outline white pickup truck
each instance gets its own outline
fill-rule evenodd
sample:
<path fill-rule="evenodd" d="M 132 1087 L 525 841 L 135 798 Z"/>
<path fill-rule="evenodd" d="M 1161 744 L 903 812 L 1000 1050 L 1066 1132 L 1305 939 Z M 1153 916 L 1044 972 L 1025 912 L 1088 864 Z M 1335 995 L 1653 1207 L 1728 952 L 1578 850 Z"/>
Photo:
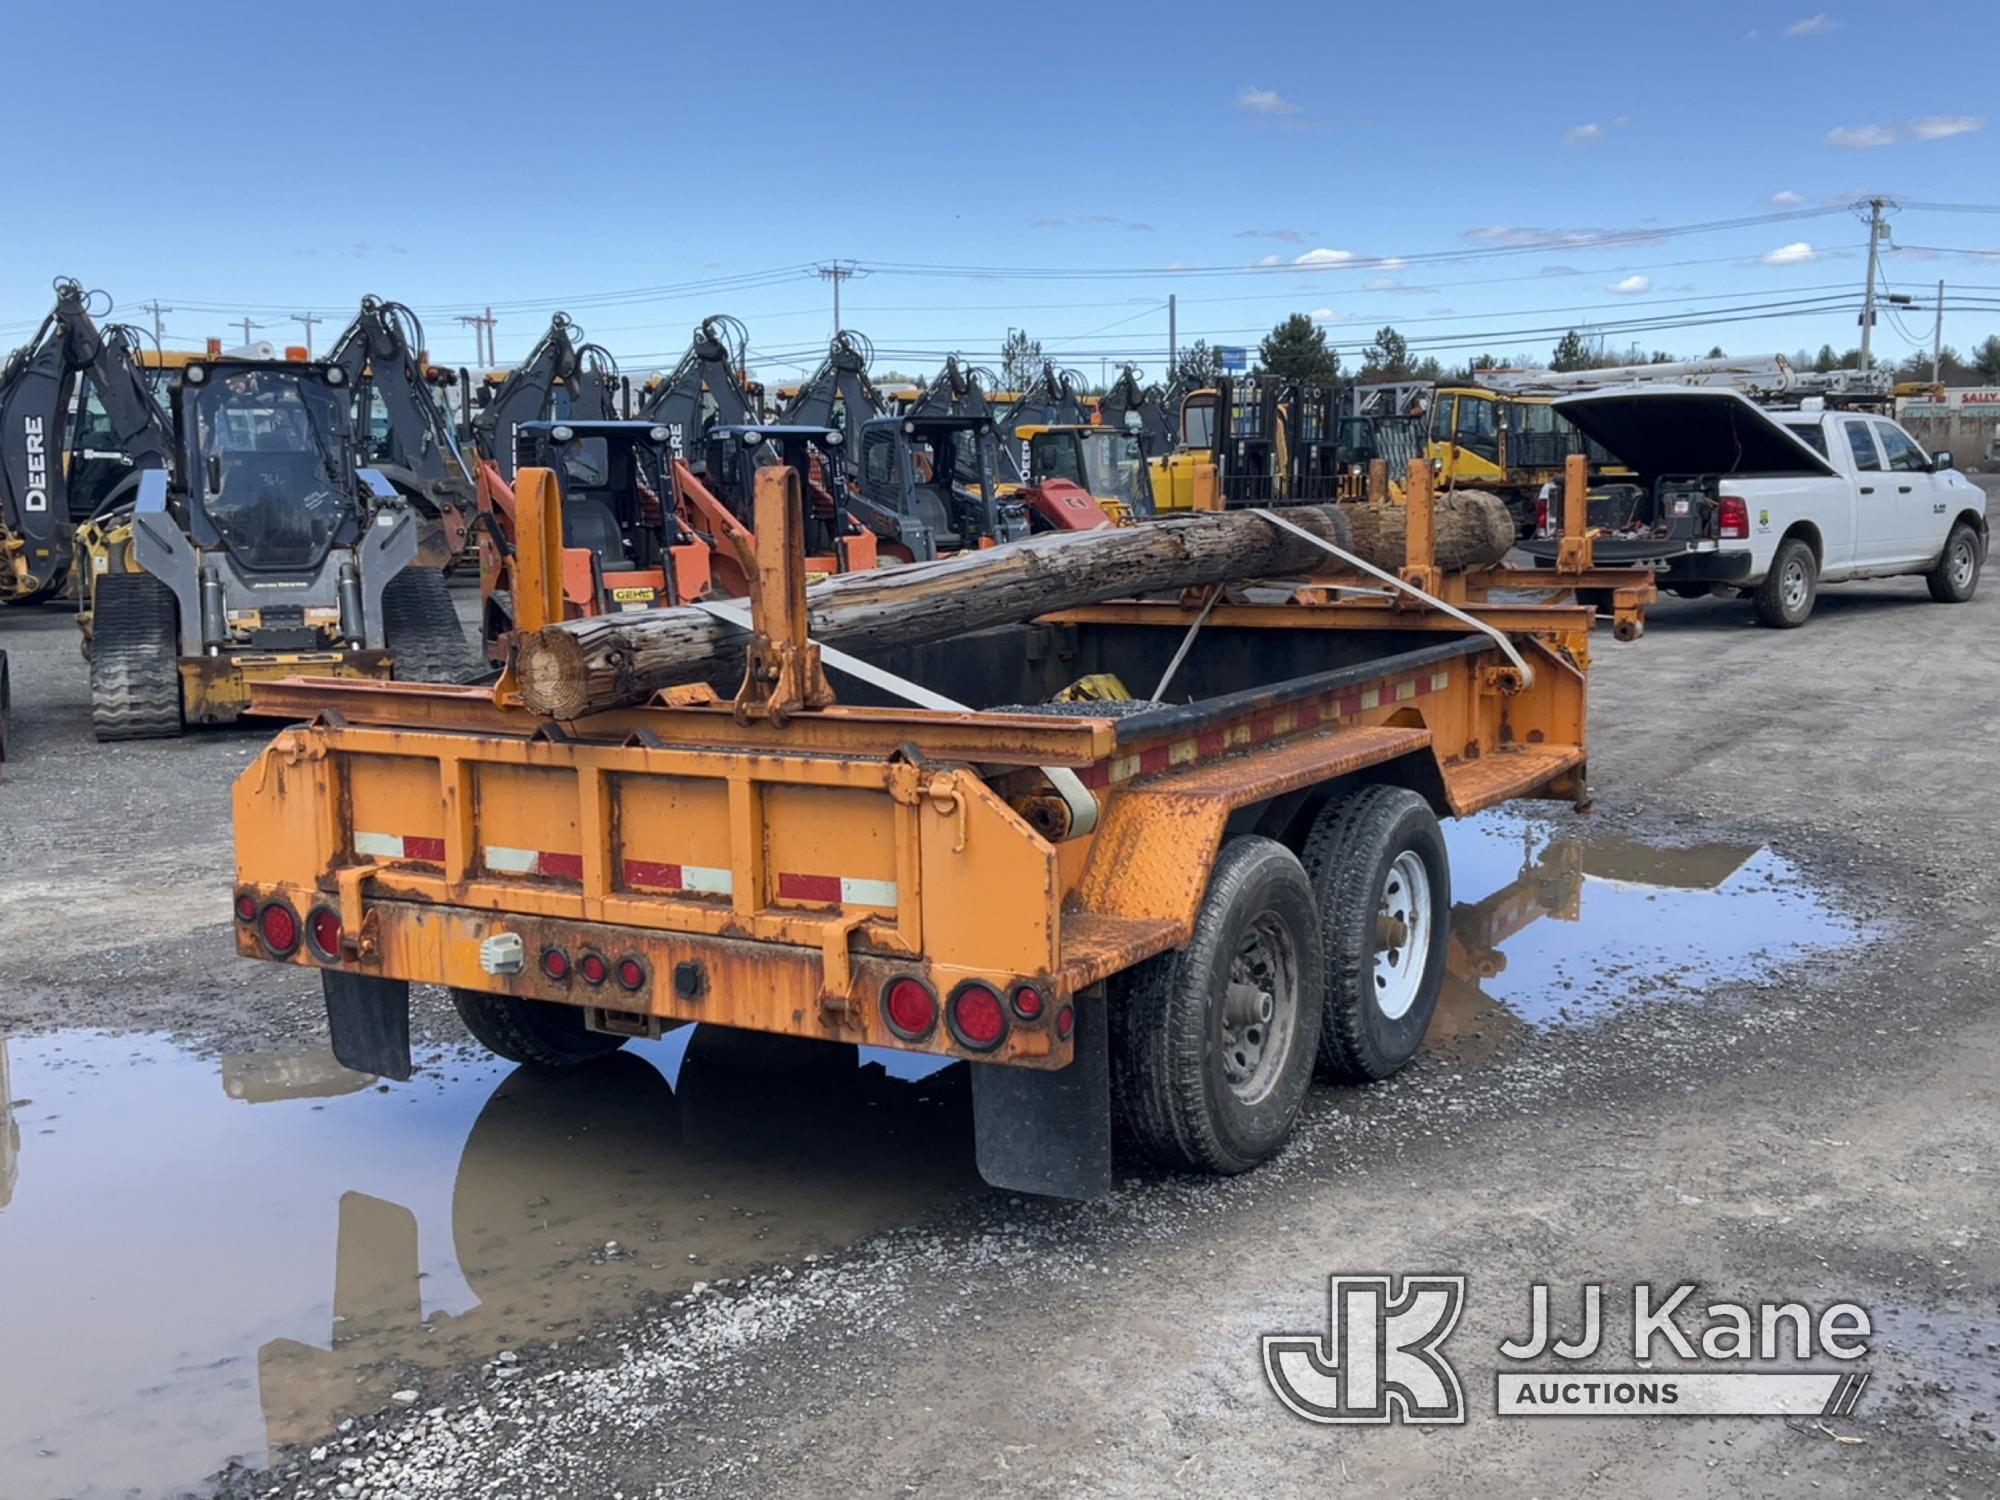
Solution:
<path fill-rule="evenodd" d="M 1633 484 L 1601 484 L 1589 500 L 1597 563 L 1614 566 L 1653 565 L 1667 590 L 1685 598 L 1717 593 L 1751 598 L 1761 623 L 1793 629 L 1810 617 L 1820 583 L 1908 574 L 1924 575 L 1933 599 L 1953 604 L 1971 599 L 1989 541 L 1984 491 L 1954 469 L 1949 452 L 1930 455 L 1893 420 L 1875 413 L 1828 408 L 1811 401 L 1794 408 L 1760 407 L 1735 390 L 1693 386 L 1625 387 L 1562 396 L 1554 409 L 1635 471 Z M 1553 559 L 1558 544 L 1547 521 L 1522 548 L 1540 561 Z"/>

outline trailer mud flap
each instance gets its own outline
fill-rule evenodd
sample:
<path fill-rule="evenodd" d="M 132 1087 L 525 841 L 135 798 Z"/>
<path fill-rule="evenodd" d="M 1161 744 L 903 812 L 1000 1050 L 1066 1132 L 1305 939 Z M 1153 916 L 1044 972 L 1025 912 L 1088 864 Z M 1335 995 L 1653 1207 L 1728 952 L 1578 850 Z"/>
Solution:
<path fill-rule="evenodd" d="M 1078 1027 L 1071 1064 L 1059 1071 L 976 1063 L 971 1065 L 977 1167 L 983 1179 L 994 1187 L 1083 1201 L 1108 1194 L 1112 1184 L 1112 1141 L 1107 1004 L 1100 996 L 1079 997 L 1076 1007 Z"/>
<path fill-rule="evenodd" d="M 337 1061 L 351 1070 L 405 1082 L 412 1074 L 409 1034 L 409 982 L 326 970 L 321 975 L 328 1018 L 331 1049 Z"/>

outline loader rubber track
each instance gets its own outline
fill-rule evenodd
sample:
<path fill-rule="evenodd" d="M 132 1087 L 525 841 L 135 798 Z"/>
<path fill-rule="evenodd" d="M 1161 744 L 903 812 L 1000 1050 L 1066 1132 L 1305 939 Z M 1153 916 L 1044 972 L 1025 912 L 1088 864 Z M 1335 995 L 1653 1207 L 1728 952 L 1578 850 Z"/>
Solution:
<path fill-rule="evenodd" d="M 383 622 L 386 645 L 394 656 L 393 676 L 396 680 L 448 684 L 466 683 L 481 674 L 483 665 L 469 640 L 450 597 L 442 571 L 436 568 L 412 565 L 392 579 L 383 592 Z"/>
<path fill-rule="evenodd" d="M 145 573 L 111 573 L 98 578 L 94 592 L 90 673 L 93 729 L 98 741 L 111 741 L 179 736 L 183 729 L 176 604 L 169 588 Z"/>

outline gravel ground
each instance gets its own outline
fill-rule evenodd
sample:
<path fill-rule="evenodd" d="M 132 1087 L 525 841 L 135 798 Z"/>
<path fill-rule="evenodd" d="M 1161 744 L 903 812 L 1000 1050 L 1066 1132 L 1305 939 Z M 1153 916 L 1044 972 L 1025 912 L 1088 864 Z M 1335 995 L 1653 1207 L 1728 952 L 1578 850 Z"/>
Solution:
<path fill-rule="evenodd" d="M 1497 1052 L 1454 1042 L 1378 1089 L 1316 1092 L 1297 1142 L 1280 1160 L 1242 1180 L 1131 1177 L 1107 1200 L 1083 1206 L 996 1197 L 893 1230 L 832 1258 L 776 1265 L 613 1320 L 588 1334 L 433 1378 L 265 1471 L 221 1475 L 227 1495 L 1215 1492 L 1793 1494 L 2000 1493 L 1994 1414 L 2000 1407 L 2000 1221 L 2000 1019 L 1988 1003 L 1995 923 L 1996 648 L 1992 596 L 1948 610 L 1904 581 L 1829 590 L 1807 630 L 1757 631 L 1740 605 L 1664 603 L 1635 647 L 1600 641 L 1592 686 L 1594 814 L 1580 836 L 1770 841 L 1875 939 L 1710 994 L 1696 1006 L 1638 989 L 1608 1021 L 1510 1035 Z M 288 1042 L 321 1028 L 316 994 L 230 954 L 226 781 L 258 740 L 222 734 L 130 749 L 91 747 L 69 620 L 26 613 L 4 620 L 16 674 L 18 760 L 0 784 L 0 839 L 12 856 L 0 897 L 0 1030 L 83 1024 L 162 1027 L 205 1049 Z M 1878 1320 L 1873 1385 L 1851 1421 L 1605 1419 L 1529 1422 L 1494 1417 L 1489 1349 L 1519 1328 L 1528 1284 L 1700 1282 L 1706 1296 L 1861 1302 Z M 1332 1271 L 1465 1272 L 1473 1292 L 1452 1346 L 1466 1380 L 1471 1419 L 1461 1428 L 1314 1428 L 1283 1412 L 1261 1380 L 1258 1336 L 1315 1327 Z M 456 1025 L 425 1003 L 417 1030 L 444 1038 Z"/>

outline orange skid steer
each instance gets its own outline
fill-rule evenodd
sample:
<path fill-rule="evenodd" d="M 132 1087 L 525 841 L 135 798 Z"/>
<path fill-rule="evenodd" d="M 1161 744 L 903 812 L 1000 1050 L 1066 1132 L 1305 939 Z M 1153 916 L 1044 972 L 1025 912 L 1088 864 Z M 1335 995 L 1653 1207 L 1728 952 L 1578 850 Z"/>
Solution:
<path fill-rule="evenodd" d="M 1113 1112 L 1143 1154 L 1172 1168 L 1241 1173 L 1283 1147 L 1315 1074 L 1349 1084 L 1389 1077 L 1415 1056 L 1438 1000 L 1449 944 L 1450 870 L 1438 820 L 1521 798 L 1585 800 L 1585 691 L 1594 611 L 1551 585 L 1530 602 L 1447 604 L 1388 573 L 1390 597 L 1128 601 L 857 660 L 809 639 L 800 475 L 779 465 L 758 471 L 747 669 L 734 681 L 668 689 L 651 701 L 558 723 L 527 713 L 507 675 L 493 689 L 298 681 L 259 687 L 258 711 L 295 720 L 235 784 L 237 952 L 320 971 L 335 1054 L 356 1070 L 410 1077 L 409 984 L 446 984 L 471 1033 L 498 1055 L 543 1068 L 586 1066 L 625 1042 L 689 1022 L 910 1051 L 971 1064 L 978 1163 L 991 1183 L 1079 1198 L 1110 1186 Z M 1057 701 L 1080 678 L 1109 675 L 1129 686 L 1118 702 Z"/>

